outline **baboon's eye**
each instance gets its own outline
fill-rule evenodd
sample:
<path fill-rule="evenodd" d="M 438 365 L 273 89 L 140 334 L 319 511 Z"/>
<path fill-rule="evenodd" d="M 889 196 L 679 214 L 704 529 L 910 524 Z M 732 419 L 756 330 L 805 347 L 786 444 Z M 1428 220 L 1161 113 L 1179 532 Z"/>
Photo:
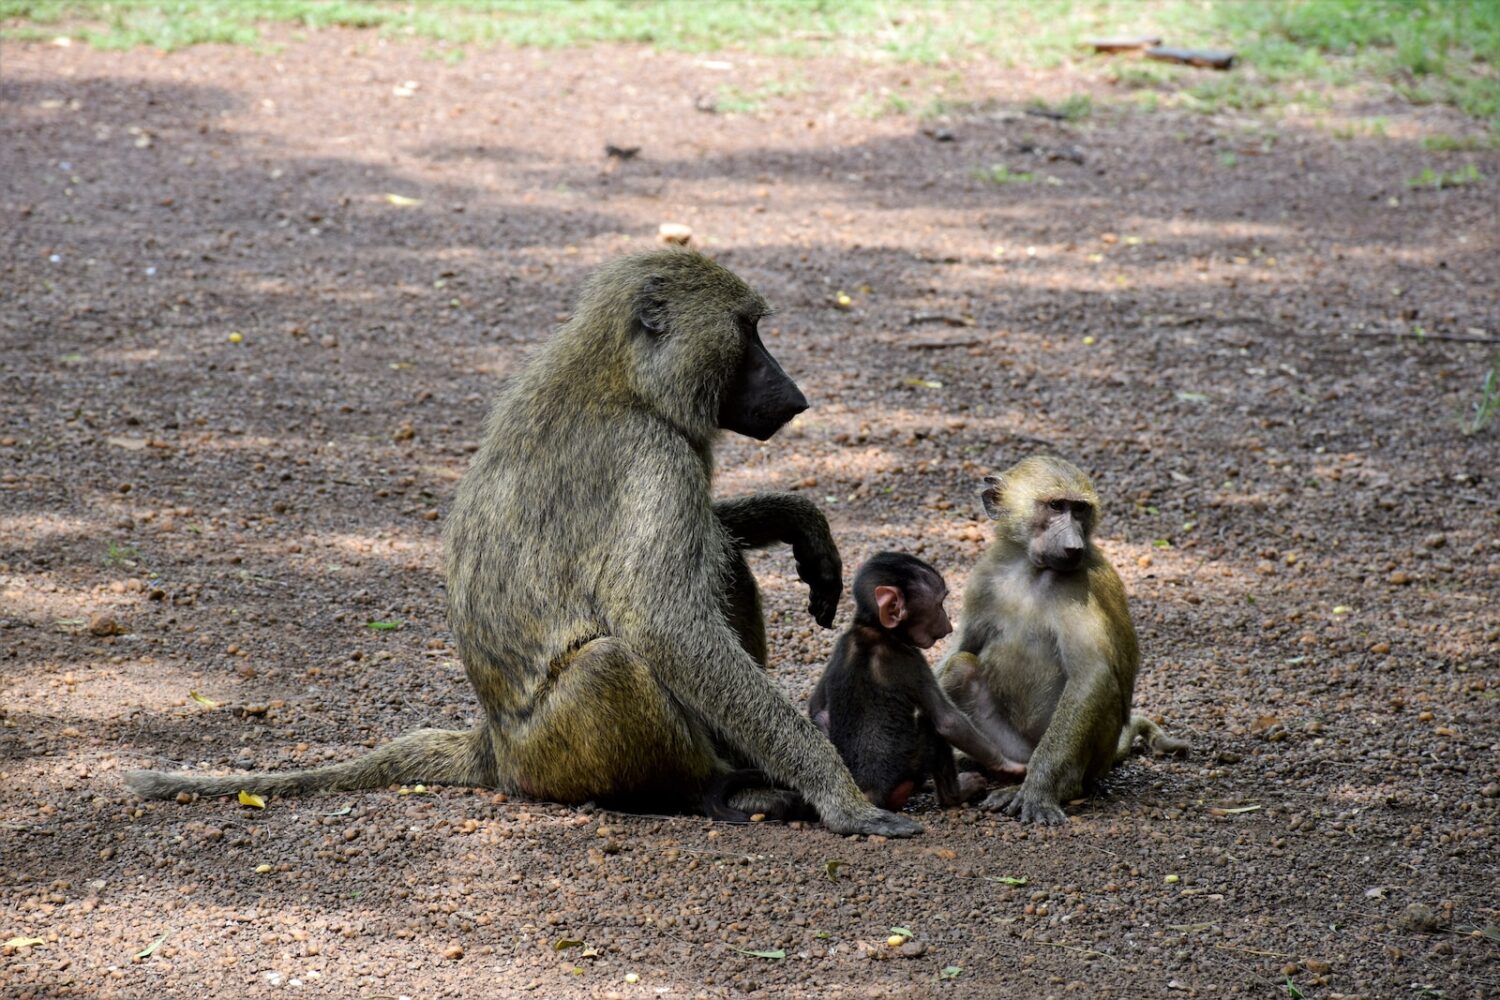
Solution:
<path fill-rule="evenodd" d="M 1064 513 L 1067 509 L 1067 501 L 1062 499 L 1054 499 L 1048 502 L 1049 509 L 1057 513 Z"/>

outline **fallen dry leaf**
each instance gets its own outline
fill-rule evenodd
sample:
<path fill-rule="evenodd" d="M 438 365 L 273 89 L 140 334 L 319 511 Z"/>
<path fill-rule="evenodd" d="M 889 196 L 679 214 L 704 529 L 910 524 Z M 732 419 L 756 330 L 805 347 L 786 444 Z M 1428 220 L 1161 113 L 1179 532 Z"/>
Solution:
<path fill-rule="evenodd" d="M 142 960 L 153 955 L 166 939 L 168 935 L 163 934 L 146 947 L 134 955 L 134 959 Z"/>

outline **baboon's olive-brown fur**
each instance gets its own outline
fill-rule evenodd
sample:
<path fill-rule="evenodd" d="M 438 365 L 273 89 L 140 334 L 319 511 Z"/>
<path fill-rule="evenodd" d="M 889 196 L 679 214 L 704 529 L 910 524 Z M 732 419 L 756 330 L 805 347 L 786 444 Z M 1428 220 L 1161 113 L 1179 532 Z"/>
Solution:
<path fill-rule="evenodd" d="M 566 803 L 594 800 L 628 806 L 693 805 L 728 771 L 747 765 L 800 792 L 831 830 L 909 835 L 921 828 L 867 803 L 831 745 L 774 687 L 763 670 L 766 642 L 758 594 L 742 549 L 790 542 L 816 618 L 829 626 L 842 588 L 840 559 L 821 511 L 801 495 L 767 494 L 712 501 L 713 447 L 722 426 L 765 438 L 806 402 L 761 344 L 754 324 L 768 310 L 764 300 L 727 269 L 690 250 L 661 250 L 616 260 L 590 278 L 574 315 L 504 389 L 489 419 L 479 452 L 459 488 L 445 533 L 450 623 L 458 651 L 485 715 L 470 732 L 426 730 L 408 734 L 355 761 L 301 772 L 210 777 L 133 771 L 128 780 L 143 795 L 266 793 L 360 788 L 415 781 L 487 786 Z"/>
<path fill-rule="evenodd" d="M 1079 797 L 1085 786 L 1126 756 L 1136 735 L 1144 735 L 1155 752 L 1182 752 L 1188 744 L 1166 736 L 1152 720 L 1129 713 L 1140 656 L 1122 580 L 1091 539 L 1099 511 L 1098 497 L 1087 476 L 1069 461 L 1049 456 L 1035 456 L 1019 463 L 997 478 L 987 478 L 982 500 L 987 513 L 997 521 L 996 539 L 975 568 L 965 592 L 958 648 L 941 666 L 938 679 L 955 703 L 1011 758 L 1027 762 L 1027 775 L 1019 787 L 997 789 L 983 804 L 1030 822 L 1059 823 L 1065 820 L 1060 803 Z"/>

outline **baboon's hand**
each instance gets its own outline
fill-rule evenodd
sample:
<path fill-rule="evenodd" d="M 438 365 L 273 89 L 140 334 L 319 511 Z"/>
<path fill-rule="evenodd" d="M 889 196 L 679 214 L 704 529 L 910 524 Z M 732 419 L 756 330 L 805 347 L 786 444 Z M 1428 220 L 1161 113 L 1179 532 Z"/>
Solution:
<path fill-rule="evenodd" d="M 990 793 L 980 805 L 981 809 L 1001 812 L 1027 823 L 1037 823 L 1043 825 L 1059 825 L 1067 823 L 1067 817 L 1057 802 L 1048 795 L 1023 785 L 997 789 Z"/>
<path fill-rule="evenodd" d="M 822 816 L 823 825 L 832 832 L 843 835 L 854 834 L 876 835 L 901 838 L 910 837 L 923 832 L 923 827 L 914 821 L 895 813 L 873 807 L 847 814 L 827 814 Z"/>
<path fill-rule="evenodd" d="M 842 590 L 842 565 L 836 549 L 823 550 L 800 546 L 795 546 L 794 551 L 798 576 L 810 589 L 809 611 L 817 623 L 824 628 L 832 628 Z"/>

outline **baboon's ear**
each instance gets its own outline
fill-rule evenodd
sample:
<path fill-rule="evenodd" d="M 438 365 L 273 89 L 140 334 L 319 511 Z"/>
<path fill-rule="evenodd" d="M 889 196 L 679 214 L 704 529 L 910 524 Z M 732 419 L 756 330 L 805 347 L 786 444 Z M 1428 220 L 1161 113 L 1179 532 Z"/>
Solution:
<path fill-rule="evenodd" d="M 636 319 L 642 328 L 649 333 L 656 336 L 664 336 L 667 332 L 666 302 L 663 293 L 664 282 L 660 277 L 654 276 L 647 279 L 642 285 L 635 304 Z"/>
<path fill-rule="evenodd" d="M 1000 519 L 1003 509 L 1002 495 L 1004 484 L 1001 478 L 994 476 L 986 476 L 983 481 L 985 486 L 980 495 L 983 507 L 987 515 L 992 519 Z"/>
<path fill-rule="evenodd" d="M 890 629 L 897 627 L 907 616 L 904 596 L 900 588 L 891 586 L 875 586 L 873 595 L 876 603 L 879 619 L 883 628 Z"/>

